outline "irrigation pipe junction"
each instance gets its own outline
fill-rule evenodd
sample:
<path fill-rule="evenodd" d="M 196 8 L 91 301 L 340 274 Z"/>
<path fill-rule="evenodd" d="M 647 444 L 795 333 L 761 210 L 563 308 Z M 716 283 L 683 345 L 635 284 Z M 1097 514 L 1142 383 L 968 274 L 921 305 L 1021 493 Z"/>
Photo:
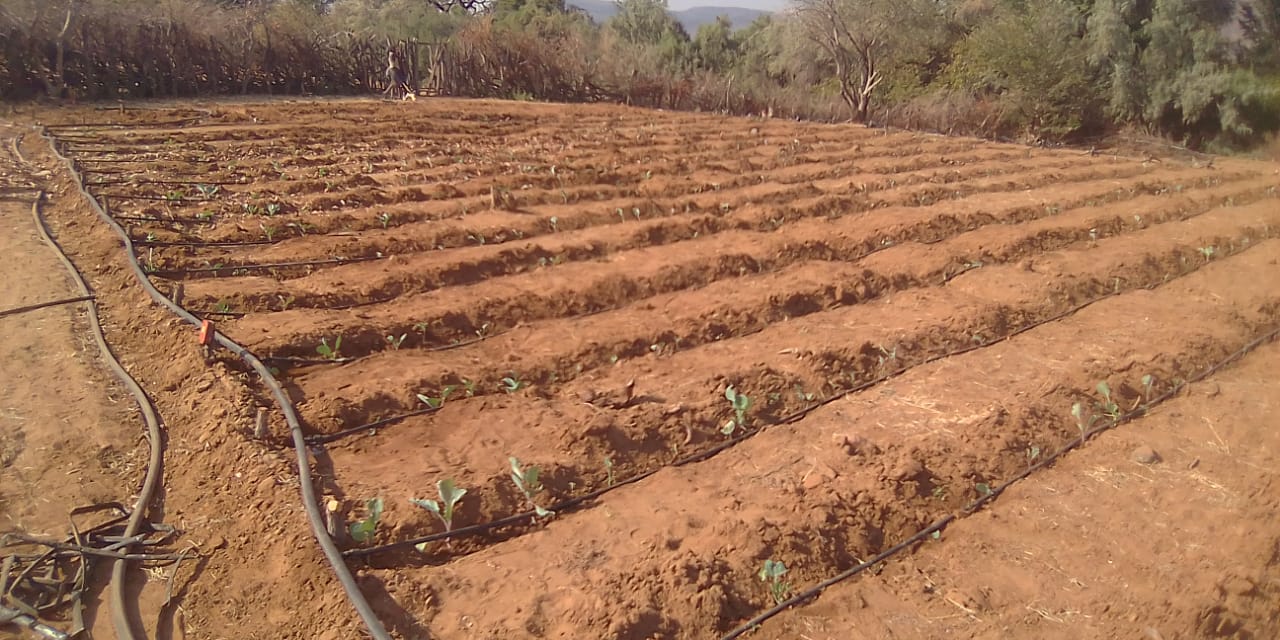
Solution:
<path fill-rule="evenodd" d="M 307 445 L 319 446 L 346 435 L 390 424 L 410 416 L 430 413 L 432 409 L 416 411 L 328 435 L 305 437 L 291 401 L 277 380 L 259 358 L 215 329 L 209 332 L 209 345 L 229 350 L 256 372 L 271 392 L 289 426 L 297 458 L 301 495 L 312 531 L 345 592 L 375 640 L 387 640 L 391 638 L 360 591 L 344 558 L 359 558 L 428 542 L 466 536 L 534 520 L 533 510 L 489 522 L 371 548 L 340 552 L 329 535 L 312 485 Z M 1280 329 L 1269 330 L 1229 356 L 1131 410 L 1083 432 L 1050 455 L 986 493 L 958 513 L 945 514 L 926 527 L 870 559 L 798 593 L 745 622 L 720 639 L 736 640 L 786 609 L 815 598 L 827 588 L 844 581 L 940 533 L 948 524 L 991 503 L 1010 486 L 1053 464 L 1057 459 L 1087 442 L 1091 437 L 1147 414 L 1154 407 L 1174 397 L 1188 385 L 1204 379 L 1280 335 Z M 130 235 L 88 190 L 76 162 L 64 155 L 58 139 L 44 127 L 39 132 L 68 170 L 82 196 L 105 223 L 120 237 L 133 273 L 149 296 L 192 327 L 208 327 L 204 322 L 157 290 L 139 261 Z M 995 339 L 928 357 L 832 395 L 779 420 L 776 424 L 793 424 L 821 406 L 903 374 L 911 368 L 994 345 L 1045 323 L 1057 321 L 1097 302 L 1121 293 L 1114 291 L 1082 303 L 1046 319 L 1019 328 Z M 142 390 L 120 369 L 118 373 L 135 394 L 147 422 L 152 454 L 144 490 L 129 517 L 129 535 L 136 536 L 160 473 L 162 444 L 159 423 Z M 133 640 L 131 612 L 126 612 L 123 599 L 124 572 L 131 557 L 126 548 L 117 550 L 112 579 L 113 619 L 121 638 Z M 105 355 L 111 356 L 96 319 L 96 302 L 68 259 L 44 229 L 38 200 L 32 209 L 42 231 L 80 285 L 83 297 L 44 305 L 88 302 L 96 337 Z M 552 510 L 567 510 L 620 487 L 635 483 L 655 473 L 654 469 L 552 506 Z M 677 466 L 704 460 L 736 445 L 771 426 L 766 425 L 670 464 Z M 107 361 L 120 368 L 112 356 Z M 0 316 L 23 311 L 0 312 Z M 103 127 L 119 125 L 104 122 Z M 148 554 L 134 554 L 145 559 Z"/>

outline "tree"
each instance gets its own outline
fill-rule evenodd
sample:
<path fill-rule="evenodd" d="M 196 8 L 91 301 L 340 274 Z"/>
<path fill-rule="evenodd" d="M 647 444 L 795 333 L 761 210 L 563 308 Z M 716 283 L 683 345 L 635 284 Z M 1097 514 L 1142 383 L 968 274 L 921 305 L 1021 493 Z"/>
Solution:
<path fill-rule="evenodd" d="M 1084 17 L 1070 0 L 1043 0 L 1033 3 L 1010 3 L 1001 5 L 956 46 L 949 74 L 951 81 L 969 90 L 998 95 L 1006 122 L 1060 137 L 1068 136 L 1097 123 L 1102 99 L 1094 85 L 1094 75 L 1086 61 L 1086 45 L 1081 36 Z"/>
<path fill-rule="evenodd" d="M 696 64 L 701 68 L 718 73 L 723 73 L 733 66 L 738 56 L 738 43 L 733 37 L 732 25 L 726 17 L 719 15 L 713 23 L 705 24 L 700 27 L 692 42 L 693 53 Z"/>
<path fill-rule="evenodd" d="M 872 96 L 883 81 L 887 68 L 915 56 L 923 56 L 937 37 L 941 23 L 940 5 L 932 0 L 795 0 L 795 9 L 807 38 L 830 57 L 841 97 L 850 108 L 854 121 L 863 122 L 867 121 Z"/>
<path fill-rule="evenodd" d="M 680 23 L 668 13 L 666 0 L 617 0 L 617 12 L 607 23 L 607 28 L 625 43 L 653 50 L 657 53 L 660 63 L 669 70 L 683 68 L 689 59 L 690 40 L 688 34 Z"/>

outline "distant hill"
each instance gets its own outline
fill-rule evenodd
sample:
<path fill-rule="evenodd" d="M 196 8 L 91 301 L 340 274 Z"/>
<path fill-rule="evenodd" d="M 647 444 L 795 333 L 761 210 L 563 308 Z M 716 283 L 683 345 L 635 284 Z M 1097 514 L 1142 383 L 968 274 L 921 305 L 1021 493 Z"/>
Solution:
<path fill-rule="evenodd" d="M 701 25 L 713 23 L 717 17 L 722 15 L 727 17 L 735 29 L 744 28 L 758 17 L 770 13 L 765 11 L 734 7 L 693 7 L 683 10 L 670 12 L 684 27 L 692 37 Z M 616 5 L 608 0 L 569 0 L 568 5 L 581 9 L 591 16 L 597 23 L 603 23 L 616 14 Z"/>

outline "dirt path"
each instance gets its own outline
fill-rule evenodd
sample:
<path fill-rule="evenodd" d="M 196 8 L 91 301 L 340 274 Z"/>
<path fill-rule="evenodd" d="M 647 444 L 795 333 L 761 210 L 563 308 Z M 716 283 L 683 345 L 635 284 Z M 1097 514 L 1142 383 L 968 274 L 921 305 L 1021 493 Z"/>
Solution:
<path fill-rule="evenodd" d="M 0 531 L 14 531 L 46 538 L 62 539 L 68 532 L 70 510 L 110 501 L 131 504 L 147 462 L 142 423 L 131 398 L 102 366 L 100 350 L 88 335 L 85 303 L 75 303 L 0 317 Z M 40 238 L 31 210 L 37 192 L 27 189 L 0 200 L 0 311 L 80 296 L 55 251 Z M 20 132 L 16 128 L 0 128 L 0 179 L 44 185 L 46 176 L 33 177 L 12 158 L 10 140 Z M 86 625 L 100 638 L 113 637 L 98 589 L 87 603 Z"/>

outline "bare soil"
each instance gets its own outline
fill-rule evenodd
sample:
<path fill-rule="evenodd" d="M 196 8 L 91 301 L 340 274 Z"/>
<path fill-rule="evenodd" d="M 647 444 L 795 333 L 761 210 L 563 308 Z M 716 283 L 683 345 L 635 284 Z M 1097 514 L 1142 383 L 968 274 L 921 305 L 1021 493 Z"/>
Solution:
<path fill-rule="evenodd" d="M 1102 414 L 1101 380 L 1126 409 L 1178 384 L 1280 326 L 1280 173 L 1274 164 L 1218 158 L 1211 164 L 1042 149 L 908 132 L 618 108 L 432 99 L 409 104 L 370 101 L 226 102 L 131 110 L 57 109 L 37 113 L 136 243 L 138 257 L 163 292 L 182 284 L 184 305 L 276 367 L 311 436 L 334 438 L 313 448 L 316 486 L 354 523 L 373 497 L 386 504 L 372 541 L 342 540 L 365 594 L 397 638 L 718 638 L 774 602 L 757 573 L 767 559 L 786 563 L 785 583 L 798 592 L 897 543 L 1079 437 L 1073 403 Z M 1142 419 L 1096 439 L 921 545 L 762 625 L 766 637 L 1274 637 L 1280 630 L 1273 604 L 1280 592 L 1274 423 L 1276 346 L 1265 346 Z M 229 354 L 205 364 L 191 331 L 148 300 L 125 267 L 118 242 L 89 209 L 43 140 L 28 135 L 21 148 L 52 193 L 49 218 L 109 312 L 108 337 L 155 399 L 169 429 L 162 517 L 208 557 L 178 570 L 180 607 L 155 628 L 174 637 L 359 638 L 360 626 L 318 550 L 302 514 L 287 428 L 265 391 Z M 435 483 L 448 477 L 466 489 L 453 528 L 491 522 L 531 508 L 511 479 L 510 456 L 541 469 L 540 507 L 608 490 L 554 514 L 453 539 L 370 552 L 370 547 L 439 533 L 443 526 L 409 498 L 436 498 Z M 100 445 L 141 457 L 135 430 L 102 434 Z M 36 328 L 6 317 L 6 343 L 34 339 Z M 48 465 L 74 468 L 94 462 L 87 444 Z M 741 424 L 724 394 L 729 386 L 753 400 Z M 271 408 L 271 437 L 251 438 L 257 407 Z M 1151 464 L 1131 460 L 1140 445 L 1160 453 Z"/>

